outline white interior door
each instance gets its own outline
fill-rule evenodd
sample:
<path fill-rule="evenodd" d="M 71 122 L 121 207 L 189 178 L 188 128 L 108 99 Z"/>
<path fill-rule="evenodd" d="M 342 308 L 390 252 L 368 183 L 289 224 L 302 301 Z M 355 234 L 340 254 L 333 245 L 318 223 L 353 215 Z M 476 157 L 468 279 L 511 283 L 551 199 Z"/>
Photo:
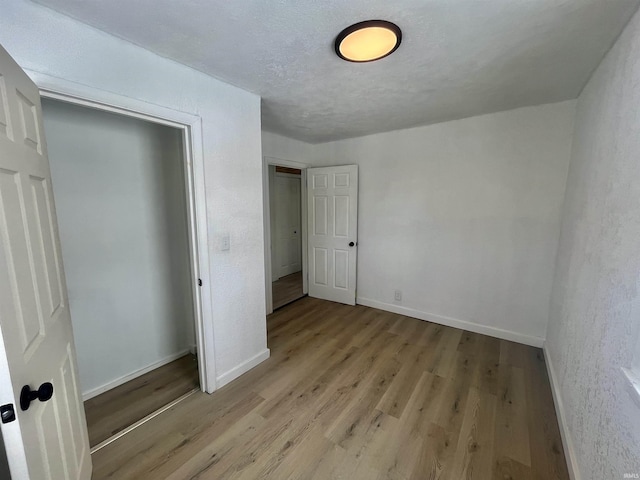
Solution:
<path fill-rule="evenodd" d="M 91 461 L 85 416 L 78 385 L 78 375 L 54 204 L 52 194 L 38 88 L 0 46 L 0 337 L 0 405 L 4 405 L 2 432 L 13 479 L 89 479 L 91 475 Z M 21 390 L 28 385 L 33 391 L 48 382 L 53 386 L 53 394 L 48 401 L 33 400 L 24 412 L 20 405 Z M 9 421 L 11 404 L 15 413 L 15 420 Z"/>
<path fill-rule="evenodd" d="M 300 176 L 283 173 L 276 173 L 275 180 L 275 206 L 276 242 L 276 266 L 279 278 L 300 271 L 301 267 L 301 219 Z"/>
<path fill-rule="evenodd" d="M 311 168 L 307 170 L 308 208 L 308 250 L 309 272 L 309 296 L 347 304 L 355 305 L 356 291 L 357 223 L 358 165 L 349 165 L 323 168 Z"/>

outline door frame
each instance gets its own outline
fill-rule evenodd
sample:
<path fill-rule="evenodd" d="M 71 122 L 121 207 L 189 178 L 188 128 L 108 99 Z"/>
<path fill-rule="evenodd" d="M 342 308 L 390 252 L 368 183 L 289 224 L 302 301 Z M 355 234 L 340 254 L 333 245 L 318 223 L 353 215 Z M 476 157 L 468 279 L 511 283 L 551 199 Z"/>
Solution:
<path fill-rule="evenodd" d="M 200 388 L 203 392 L 212 393 L 217 389 L 214 338 L 214 325 L 211 298 L 211 278 L 208 246 L 209 244 L 206 203 L 202 124 L 201 117 L 192 114 L 171 109 L 69 81 L 27 69 L 26 73 L 39 88 L 41 97 L 58 100 L 69 103 L 142 120 L 175 128 L 181 131 L 183 142 L 183 163 L 186 192 L 190 266 L 192 274 L 192 285 L 195 327 Z M 202 289 L 198 280 L 206 287 Z"/>
<path fill-rule="evenodd" d="M 301 183 L 301 220 L 302 264 L 303 294 L 308 294 L 308 254 L 307 249 L 308 231 L 307 218 L 308 214 L 307 209 L 307 169 L 310 165 L 294 161 L 282 159 L 274 157 L 265 156 L 263 159 L 263 207 L 264 211 L 265 277 L 266 315 L 273 313 L 272 268 L 272 260 L 271 251 L 272 247 L 271 236 L 271 214 L 269 180 L 269 166 L 279 166 L 300 169 L 301 173 L 300 179 Z"/>

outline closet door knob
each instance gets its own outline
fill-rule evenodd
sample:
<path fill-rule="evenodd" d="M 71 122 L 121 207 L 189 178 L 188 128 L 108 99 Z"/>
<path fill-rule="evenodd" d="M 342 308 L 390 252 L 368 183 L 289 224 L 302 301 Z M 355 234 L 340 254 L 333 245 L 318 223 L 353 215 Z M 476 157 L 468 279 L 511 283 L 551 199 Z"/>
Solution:
<path fill-rule="evenodd" d="M 31 390 L 30 386 L 26 385 L 22 388 L 20 398 L 20 406 L 22 411 L 27 411 L 31 403 L 37 399 L 42 402 L 45 402 L 52 398 L 53 392 L 53 385 L 49 382 L 45 382 L 36 390 Z"/>

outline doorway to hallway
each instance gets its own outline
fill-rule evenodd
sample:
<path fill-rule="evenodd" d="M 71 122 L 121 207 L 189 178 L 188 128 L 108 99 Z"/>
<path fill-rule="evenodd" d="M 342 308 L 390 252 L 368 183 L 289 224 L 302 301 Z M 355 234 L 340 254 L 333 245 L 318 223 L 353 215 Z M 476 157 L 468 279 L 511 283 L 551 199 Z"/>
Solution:
<path fill-rule="evenodd" d="M 279 308 L 304 296 L 303 287 L 302 262 L 302 253 L 303 249 L 302 240 L 302 170 L 293 168 L 269 165 L 269 189 L 271 212 L 270 222 L 271 226 L 272 292 L 273 310 Z"/>

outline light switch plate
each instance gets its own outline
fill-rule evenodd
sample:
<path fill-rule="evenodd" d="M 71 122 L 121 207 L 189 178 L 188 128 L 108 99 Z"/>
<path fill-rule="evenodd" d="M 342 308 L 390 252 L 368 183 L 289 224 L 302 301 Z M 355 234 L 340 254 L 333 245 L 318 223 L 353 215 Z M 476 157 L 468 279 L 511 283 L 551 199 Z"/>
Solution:
<path fill-rule="evenodd" d="M 230 236 L 227 232 L 221 236 L 220 246 L 220 250 L 222 251 L 226 251 L 230 250 Z"/>

